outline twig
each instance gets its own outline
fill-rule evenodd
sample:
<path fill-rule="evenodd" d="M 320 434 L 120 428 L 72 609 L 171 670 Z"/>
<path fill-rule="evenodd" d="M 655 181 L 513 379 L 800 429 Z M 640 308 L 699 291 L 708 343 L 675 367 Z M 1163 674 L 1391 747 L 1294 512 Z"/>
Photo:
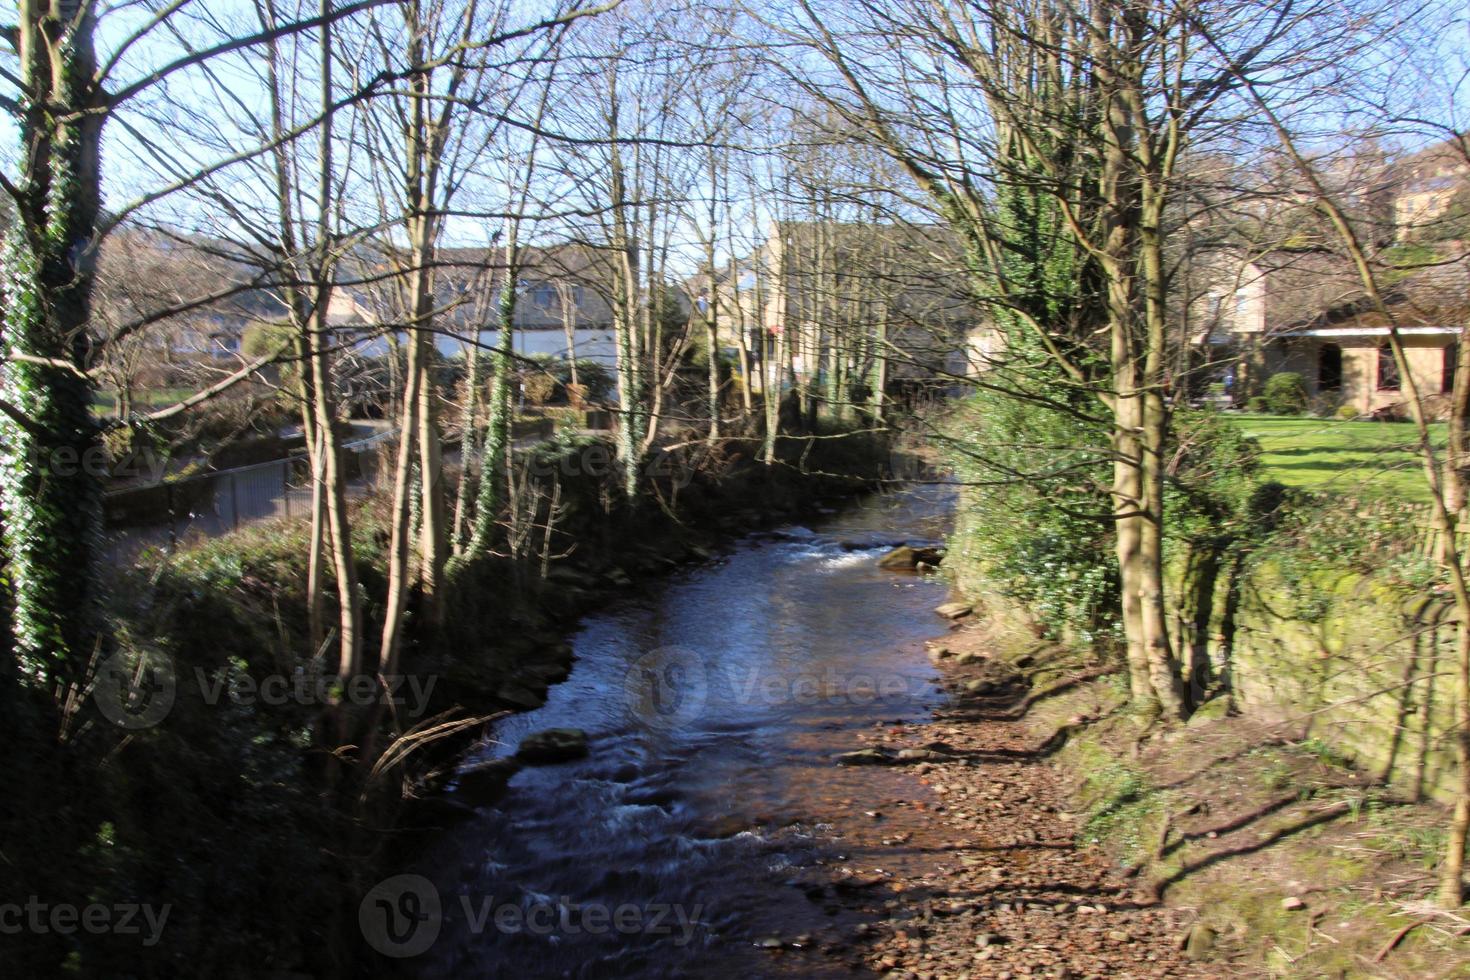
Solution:
<path fill-rule="evenodd" d="M 1427 918 L 1420 918 L 1407 924 L 1396 932 L 1378 951 L 1373 958 L 1373 962 L 1381 963 L 1391 951 L 1415 929 L 1431 920 Z"/>

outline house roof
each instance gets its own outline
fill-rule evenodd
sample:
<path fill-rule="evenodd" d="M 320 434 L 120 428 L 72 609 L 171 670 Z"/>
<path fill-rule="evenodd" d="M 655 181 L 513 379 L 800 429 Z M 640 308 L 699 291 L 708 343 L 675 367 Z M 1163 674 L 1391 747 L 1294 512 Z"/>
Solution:
<path fill-rule="evenodd" d="M 478 329 L 493 320 L 496 297 L 511 273 L 509 249 L 502 246 L 487 247 L 445 247 L 437 251 L 434 263 L 433 284 L 436 315 L 451 330 Z M 554 245 L 522 247 L 516 261 L 516 279 L 523 284 L 565 283 L 583 290 L 574 300 L 580 320 L 604 321 L 613 279 L 613 252 L 580 242 Z M 337 324 L 393 322 L 404 304 L 392 262 L 380 253 L 364 253 L 354 257 L 356 283 L 339 288 L 348 299 L 338 302 Z"/>
<path fill-rule="evenodd" d="M 261 271 L 232 256 L 229 245 L 201 238 L 167 235 L 135 228 L 123 228 L 105 239 L 98 258 L 98 281 L 93 303 L 94 331 L 103 336 L 127 324 L 148 320 L 169 326 L 209 327 L 221 332 L 238 333 L 251 323 L 276 322 L 285 316 L 285 305 L 279 292 Z"/>
<path fill-rule="evenodd" d="M 1285 324 L 1279 332 L 1306 335 L 1325 330 L 1346 331 L 1337 335 L 1386 333 L 1390 320 L 1401 330 L 1456 330 L 1470 321 L 1470 260 L 1461 243 L 1450 243 L 1443 253 L 1446 257 L 1408 272 L 1391 272 L 1383 277 L 1392 280 L 1379 288 L 1389 317 L 1377 310 L 1360 287 L 1344 301 Z"/>

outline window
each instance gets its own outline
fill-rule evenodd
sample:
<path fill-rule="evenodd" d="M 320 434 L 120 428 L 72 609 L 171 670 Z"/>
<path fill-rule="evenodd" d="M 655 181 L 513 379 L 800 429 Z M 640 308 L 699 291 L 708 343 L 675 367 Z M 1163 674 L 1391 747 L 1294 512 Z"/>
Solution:
<path fill-rule="evenodd" d="M 535 305 L 544 309 L 549 309 L 555 305 L 557 297 L 555 286 L 547 284 L 541 284 L 536 286 L 532 292 L 532 300 Z"/>
<path fill-rule="evenodd" d="M 1317 386 L 1318 392 L 1334 392 L 1341 390 L 1343 365 L 1341 346 L 1331 343 L 1324 343 L 1319 349 Z"/>
<path fill-rule="evenodd" d="M 1443 349 L 1443 356 L 1441 380 L 1441 393 L 1451 393 L 1454 388 L 1458 357 L 1458 342 L 1452 342 Z"/>
<path fill-rule="evenodd" d="M 1401 386 L 1400 377 L 1391 346 L 1386 343 L 1378 347 L 1377 368 L 1377 389 L 1383 391 L 1399 391 Z"/>

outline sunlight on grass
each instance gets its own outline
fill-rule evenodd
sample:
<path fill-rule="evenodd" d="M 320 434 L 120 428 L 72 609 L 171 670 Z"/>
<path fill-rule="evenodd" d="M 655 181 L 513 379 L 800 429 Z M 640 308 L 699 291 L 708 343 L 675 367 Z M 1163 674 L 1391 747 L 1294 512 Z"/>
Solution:
<path fill-rule="evenodd" d="M 1416 451 L 1417 435 L 1412 423 L 1228 414 L 1225 418 L 1261 444 L 1262 477 L 1295 487 L 1381 497 L 1394 496 L 1411 502 L 1427 502 L 1429 497 Z M 1437 450 L 1445 444 L 1445 426 L 1437 423 L 1431 430 Z"/>
<path fill-rule="evenodd" d="M 166 407 L 184 399 L 193 393 L 193 389 L 185 387 L 165 387 L 153 389 L 144 389 L 134 392 L 133 397 L 135 408 L 141 410 Z M 116 413 L 116 393 L 111 391 L 98 391 L 95 395 L 93 405 L 94 414 L 105 417 Z"/>

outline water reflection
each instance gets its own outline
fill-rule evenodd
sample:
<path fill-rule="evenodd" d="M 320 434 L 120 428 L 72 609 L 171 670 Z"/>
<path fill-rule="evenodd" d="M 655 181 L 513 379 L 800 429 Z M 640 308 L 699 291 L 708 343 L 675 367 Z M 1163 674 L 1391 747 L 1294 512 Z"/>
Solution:
<path fill-rule="evenodd" d="M 442 898 L 442 928 L 427 952 L 389 965 L 408 976 L 624 977 L 761 975 L 769 961 L 751 942 L 771 929 L 791 934 L 821 923 L 822 911 L 783 881 L 827 847 L 813 827 L 838 801 L 831 755 L 879 720 L 925 718 L 937 700 L 936 677 L 918 642 L 939 628 L 931 611 L 946 591 L 942 581 L 878 571 L 874 560 L 895 542 L 938 539 L 948 502 L 935 490 L 877 498 L 810 528 L 793 527 L 741 541 L 716 563 L 683 573 L 649 594 L 587 619 L 575 639 L 577 666 L 543 708 L 501 722 L 490 755 L 509 755 L 527 733 L 555 727 L 583 728 L 590 736 L 591 754 L 581 761 L 522 770 L 498 805 L 435 842 L 418 864 Z"/>

